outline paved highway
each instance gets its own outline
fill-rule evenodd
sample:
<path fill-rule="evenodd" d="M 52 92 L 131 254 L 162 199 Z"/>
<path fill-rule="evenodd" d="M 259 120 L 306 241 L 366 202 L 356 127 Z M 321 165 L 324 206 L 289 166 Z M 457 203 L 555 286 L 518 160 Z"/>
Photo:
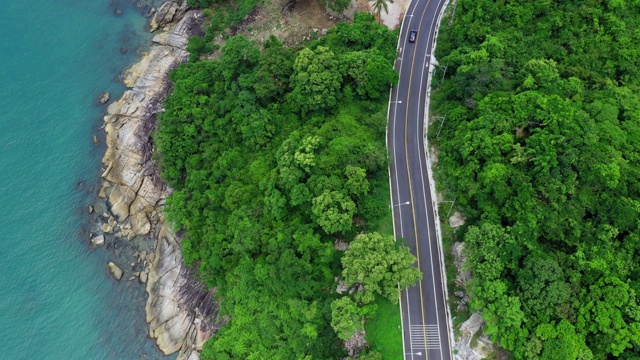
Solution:
<path fill-rule="evenodd" d="M 394 231 L 396 238 L 404 238 L 411 251 L 418 258 L 417 264 L 423 275 L 423 280 L 416 285 L 402 292 L 401 303 L 403 330 L 404 359 L 448 360 L 453 358 L 450 326 L 446 299 L 441 245 L 439 241 L 430 182 L 428 174 L 424 141 L 425 106 L 427 99 L 427 86 L 430 76 L 429 65 L 439 18 L 447 0 L 412 0 L 405 14 L 399 41 L 396 69 L 399 73 L 399 84 L 391 90 L 387 143 L 390 153 L 391 196 L 394 219 Z M 409 43 L 409 36 L 412 29 L 418 32 L 414 43 Z"/>

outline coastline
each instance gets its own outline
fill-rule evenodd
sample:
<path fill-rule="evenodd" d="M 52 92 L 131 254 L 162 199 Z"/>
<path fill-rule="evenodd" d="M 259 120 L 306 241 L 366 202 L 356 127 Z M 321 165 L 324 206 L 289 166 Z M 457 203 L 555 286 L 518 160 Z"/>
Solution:
<path fill-rule="evenodd" d="M 202 14 L 198 11 L 188 10 L 184 1 L 173 1 L 165 2 L 154 14 L 149 23 L 151 30 L 162 29 L 153 37 L 151 47 L 138 62 L 124 72 L 124 83 L 127 89 L 121 98 L 109 104 L 104 121 L 106 140 L 106 150 L 102 159 L 103 169 L 101 176 L 104 180 L 98 196 L 107 200 L 108 213 L 104 214 L 107 220 L 101 227 L 102 234 L 112 234 L 116 238 L 115 243 L 127 243 L 141 238 L 154 248 L 153 252 L 137 251 L 133 256 L 145 269 L 135 272 L 135 263 L 131 263 L 131 268 L 118 269 L 125 278 L 136 279 L 145 284 L 148 297 L 145 308 L 150 337 L 154 338 L 159 349 L 166 355 L 179 352 L 178 359 L 198 359 L 203 344 L 217 329 L 214 322 L 217 315 L 217 305 L 212 302 L 213 293 L 195 279 L 192 270 L 183 265 L 178 239 L 165 223 L 162 211 L 166 197 L 171 191 L 161 180 L 152 156 L 153 146 L 150 136 L 156 125 L 156 115 L 162 111 L 163 102 L 171 87 L 167 78 L 170 71 L 188 58 L 186 47 L 188 37 L 201 33 Z"/>

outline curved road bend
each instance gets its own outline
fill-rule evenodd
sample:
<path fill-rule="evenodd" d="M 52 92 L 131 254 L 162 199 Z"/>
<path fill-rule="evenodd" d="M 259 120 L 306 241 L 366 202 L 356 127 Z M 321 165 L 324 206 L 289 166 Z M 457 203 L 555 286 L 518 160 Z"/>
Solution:
<path fill-rule="evenodd" d="M 427 171 L 423 134 L 430 58 L 437 26 L 437 19 L 447 0 L 413 0 L 405 14 L 399 41 L 396 69 L 399 73 L 399 84 L 391 90 L 387 142 L 390 153 L 391 196 L 394 219 L 395 238 L 404 238 L 412 252 L 417 258 L 418 267 L 423 274 L 423 281 L 401 293 L 404 354 L 405 359 L 449 360 L 453 358 L 445 295 L 445 287 L 441 265 L 441 253 L 436 228 L 435 218 Z M 411 30 L 418 31 L 415 43 L 407 42 Z"/>

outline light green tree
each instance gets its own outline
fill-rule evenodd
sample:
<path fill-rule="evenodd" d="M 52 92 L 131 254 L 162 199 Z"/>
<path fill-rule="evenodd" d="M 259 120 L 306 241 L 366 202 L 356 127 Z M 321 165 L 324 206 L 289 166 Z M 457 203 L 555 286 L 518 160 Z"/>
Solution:
<path fill-rule="evenodd" d="M 358 284 L 363 285 L 364 291 L 354 293 L 355 299 L 364 303 L 374 302 L 375 294 L 381 295 L 396 303 L 399 298 L 398 286 L 402 289 L 408 288 L 422 278 L 422 274 L 419 269 L 413 266 L 416 260 L 407 247 L 394 242 L 392 236 L 384 236 L 375 232 L 367 234 L 361 234 L 356 237 L 342 258 L 343 276 L 348 287 Z"/>
<path fill-rule="evenodd" d="M 359 167 L 355 167 L 347 164 L 345 172 L 347 179 L 344 186 L 346 190 L 350 192 L 352 195 L 357 196 L 365 195 L 369 190 L 369 183 L 366 177 L 366 171 Z"/>
<path fill-rule="evenodd" d="M 349 296 L 345 296 L 335 300 L 331 304 L 332 315 L 331 326 L 338 335 L 338 337 L 344 340 L 349 339 L 356 331 L 360 331 L 364 329 L 364 324 L 362 320 L 362 309 L 357 304 L 353 302 Z"/>

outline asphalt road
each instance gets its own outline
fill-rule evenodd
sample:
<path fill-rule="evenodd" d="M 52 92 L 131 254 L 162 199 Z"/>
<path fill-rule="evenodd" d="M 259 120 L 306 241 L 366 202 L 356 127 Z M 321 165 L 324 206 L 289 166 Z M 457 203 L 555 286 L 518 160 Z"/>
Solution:
<path fill-rule="evenodd" d="M 396 238 L 404 238 L 411 251 L 418 258 L 417 264 L 423 275 L 423 280 L 416 285 L 402 292 L 401 301 L 404 353 L 406 359 L 448 360 L 453 358 L 452 345 L 445 291 L 441 245 L 438 238 L 430 184 L 428 175 L 424 143 L 424 123 L 430 58 L 437 28 L 437 19 L 445 4 L 445 0 L 413 0 L 406 12 L 399 40 L 398 55 L 395 66 L 399 74 L 399 84 L 391 90 L 387 142 L 390 152 L 391 197 L 394 216 L 394 230 Z M 408 43 L 410 30 L 418 31 L 415 43 Z"/>

